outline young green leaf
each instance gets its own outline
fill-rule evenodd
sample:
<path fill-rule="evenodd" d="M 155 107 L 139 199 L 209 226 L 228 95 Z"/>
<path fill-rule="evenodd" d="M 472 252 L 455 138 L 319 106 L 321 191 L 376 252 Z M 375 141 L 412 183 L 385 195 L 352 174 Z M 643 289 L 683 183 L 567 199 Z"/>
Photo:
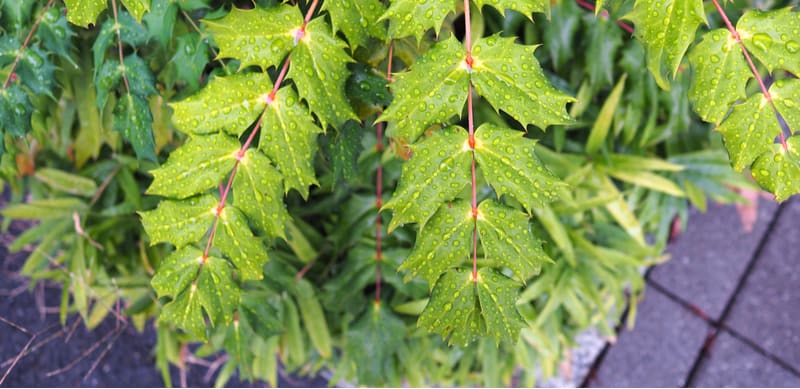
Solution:
<path fill-rule="evenodd" d="M 315 295 L 312 285 L 305 279 L 300 279 L 296 285 L 297 304 L 302 318 L 312 343 L 323 358 L 330 358 L 332 351 L 330 334 L 323 310 L 318 299 Z"/>
<path fill-rule="evenodd" d="M 469 75 L 464 61 L 466 52 L 461 44 L 453 36 L 446 40 L 436 43 L 432 48 L 416 61 L 409 72 L 394 75 L 395 81 L 390 85 L 395 95 L 394 101 L 379 118 L 380 121 L 388 122 L 387 135 L 412 143 L 432 124 L 446 122 L 450 117 L 461 114 L 469 92 Z"/>
<path fill-rule="evenodd" d="M 695 77 L 688 94 L 689 99 L 698 115 L 705 121 L 718 124 L 722 121 L 734 102 L 747 98 L 745 88 L 748 80 L 753 76 L 746 63 L 738 44 L 727 29 L 717 29 L 704 35 L 702 42 L 693 47 L 689 54 L 689 61 L 694 69 Z"/>
<path fill-rule="evenodd" d="M 431 218 L 442 203 L 452 200 L 471 182 L 470 170 L 471 152 L 466 131 L 459 127 L 453 126 L 435 132 L 428 138 L 412 146 L 413 156 L 403 166 L 400 182 L 392 198 L 383 206 L 382 210 L 391 209 L 394 214 L 388 227 L 389 231 L 405 223 L 418 223 L 422 230 L 427 221 Z"/>
<path fill-rule="evenodd" d="M 507 194 L 512 196 L 524 206 L 528 211 L 537 206 L 551 202 L 556 198 L 558 188 L 564 185 L 541 162 L 533 152 L 537 141 L 525 138 L 523 132 L 499 127 L 493 124 L 487 123 L 480 126 L 475 133 L 475 158 L 483 171 L 487 181 L 492 186 L 499 196 Z"/>
<path fill-rule="evenodd" d="M 388 39 L 398 39 L 413 35 L 419 43 L 423 35 L 432 27 L 435 31 L 436 35 L 438 35 L 445 18 L 450 14 L 455 12 L 456 8 L 457 0 L 442 0 L 438 1 L 418 0 L 394 0 L 387 11 L 382 15 L 378 21 L 390 20 L 388 35 Z"/>
<path fill-rule="evenodd" d="M 151 10 L 143 16 L 142 20 L 147 27 L 149 38 L 155 38 L 162 46 L 167 47 L 175 25 L 178 8 L 178 6 L 174 0 L 152 0 L 151 5 Z"/>
<path fill-rule="evenodd" d="M 87 28 L 91 24 L 95 24 L 97 17 L 107 8 L 107 0 L 63 0 L 67 8 L 67 20 L 72 23 L 81 27 Z"/>
<path fill-rule="evenodd" d="M 317 149 L 317 143 L 316 139 L 321 129 L 314 124 L 306 108 L 299 100 L 293 89 L 289 87 L 279 89 L 274 101 L 265 111 L 262 118 L 262 127 L 260 136 L 259 147 L 277 166 L 284 178 L 286 194 L 291 189 L 296 189 L 305 199 L 308 195 L 308 186 L 318 184 L 316 179 L 312 162 Z"/>
<path fill-rule="evenodd" d="M 151 283 L 159 297 L 172 297 L 172 301 L 163 306 L 159 318 L 162 322 L 173 324 L 199 339 L 206 340 L 206 324 L 203 312 L 207 314 L 212 326 L 222 326 L 232 321 L 233 312 L 239 303 L 239 288 L 233 281 L 230 267 L 225 260 L 211 256 L 204 259 L 201 251 L 190 245 L 173 253 L 160 266 Z"/>
<path fill-rule="evenodd" d="M 241 61 L 240 68 L 256 65 L 264 69 L 278 65 L 291 50 L 295 44 L 295 32 L 303 25 L 303 18 L 298 8 L 285 4 L 267 8 L 258 7 L 248 10 L 241 9 L 234 7 L 229 14 L 218 20 L 203 20 L 220 49 L 219 58 L 234 58 Z"/>
<path fill-rule="evenodd" d="M 772 73 L 777 69 L 787 70 L 796 75 L 800 74 L 800 35 L 798 31 L 800 27 L 800 12 L 794 12 L 790 6 L 778 10 L 770 11 L 750 10 L 744 13 L 737 23 L 736 28 L 746 48 Z"/>
<path fill-rule="evenodd" d="M 769 145 L 768 150 L 759 157 L 752 166 L 752 174 L 756 181 L 763 187 L 775 195 L 776 201 L 783 201 L 795 194 L 800 193 L 800 138 L 793 136 L 787 139 L 788 150 L 784 150 L 783 146 L 778 144 Z"/>
<path fill-rule="evenodd" d="M 283 202 L 283 187 L 282 176 L 270 163 L 269 159 L 262 153 L 253 149 L 249 149 L 241 160 L 233 185 L 233 205 L 243 212 L 249 221 L 255 226 L 256 230 L 270 237 L 276 237 L 285 238 L 285 225 L 289 219 L 289 215 Z"/>
<path fill-rule="evenodd" d="M 118 37 L 117 32 L 119 29 L 119 37 L 122 42 L 132 46 L 137 46 L 146 43 L 147 39 L 147 32 L 145 28 L 137 22 L 126 12 L 120 12 L 118 16 L 118 22 L 115 22 L 113 18 L 109 18 L 104 22 L 100 32 L 94 42 L 92 47 L 94 58 L 95 77 L 104 60 L 107 50 L 113 45 L 118 44 Z"/>
<path fill-rule="evenodd" d="M 179 80 L 183 80 L 194 89 L 197 89 L 206 66 L 209 62 L 208 47 L 199 34 L 190 33 L 177 37 L 177 46 L 175 50 L 175 54 L 170 61 L 175 67 L 176 76 Z"/>
<path fill-rule="evenodd" d="M 349 74 L 347 64 L 354 61 L 344 51 L 346 44 L 332 34 L 328 25 L 323 18 L 318 18 L 311 21 L 307 26 L 304 36 L 300 39 L 292 53 L 292 64 L 289 71 L 288 77 L 294 80 L 300 96 L 308 103 L 310 110 L 316 114 L 325 129 L 329 123 L 337 129 L 349 119 L 357 119 L 345 94 L 345 84 Z"/>
<path fill-rule="evenodd" d="M 586 143 L 586 152 L 592 154 L 596 153 L 606 140 L 615 114 L 625 87 L 625 83 L 628 75 L 624 74 L 618 82 L 603 104 L 592 128 Z"/>
<path fill-rule="evenodd" d="M 385 34 L 383 24 L 377 21 L 385 11 L 383 4 L 378 0 L 362 0 L 358 1 L 346 0 L 329 0 L 323 3 L 322 9 L 330 12 L 333 31 L 336 32 L 341 30 L 344 34 L 353 50 L 359 47 L 365 46 L 369 38 L 372 37 L 383 39 Z"/>
<path fill-rule="evenodd" d="M 451 268 L 459 266 L 462 262 L 469 259 L 472 252 L 472 234 L 475 227 L 475 220 L 472 215 L 470 202 L 457 200 L 449 204 L 442 204 L 437 211 L 426 225 L 423 233 L 418 235 L 414 248 L 398 270 L 408 270 L 406 281 L 416 277 L 421 277 L 428 282 L 429 288 L 433 289 L 441 274 Z"/>
<path fill-rule="evenodd" d="M 694 40 L 697 27 L 701 24 L 706 23 L 705 14 L 702 0 L 665 0 L 661 1 L 643 0 L 636 0 L 633 10 L 626 18 L 634 22 L 636 26 L 635 36 L 646 46 L 648 68 L 662 88 L 669 89 L 669 83 L 664 77 L 665 72 L 662 68 L 666 67 L 666 72 L 670 77 L 674 77 L 689 46 Z"/>
<path fill-rule="evenodd" d="M 477 93 L 486 98 L 495 109 L 505 111 L 524 126 L 532 124 L 545 130 L 549 125 L 570 123 L 572 120 L 566 111 L 565 105 L 575 99 L 554 88 L 547 79 L 534 56 L 535 46 L 525 46 L 516 44 L 513 37 L 505 38 L 496 35 L 478 40 L 473 49 L 474 62 L 471 77 Z"/>
<path fill-rule="evenodd" d="M 213 195 L 203 195 L 183 200 L 167 200 L 161 201 L 155 210 L 140 212 L 143 227 L 150 238 L 151 245 L 161 242 L 168 242 L 180 249 L 188 244 L 197 242 L 204 236 L 211 226 L 215 216 L 218 204 L 218 200 Z"/>
<path fill-rule="evenodd" d="M 148 103 L 142 97 L 131 94 L 126 94 L 119 99 L 114 110 L 114 129 L 122 134 L 132 145 L 138 159 L 155 161 L 155 143 L 152 131 L 152 118 L 150 109 Z"/>
<path fill-rule="evenodd" d="M 532 18 L 532 13 L 537 12 L 546 13 L 549 17 L 550 9 L 550 0 L 475 0 L 475 4 L 480 8 L 485 5 L 489 5 L 497 9 L 501 14 L 506 10 L 513 10 L 519 12 L 529 18 Z"/>
<path fill-rule="evenodd" d="M 781 129 L 772 107 L 762 94 L 756 94 L 743 103 L 735 106 L 730 114 L 717 129 L 722 135 L 729 153 L 733 168 L 737 171 L 741 171 L 748 166 L 763 153 L 769 149 L 774 140 L 780 133 Z"/>
<path fill-rule="evenodd" d="M 522 282 L 539 273 L 542 262 L 553 262 L 543 251 L 541 241 L 535 238 L 528 225 L 528 216 L 521 212 L 497 203 L 493 200 L 484 200 L 478 207 L 477 229 L 486 257 L 493 262 L 493 267 L 507 267 L 513 271 L 515 279 Z"/>
<path fill-rule="evenodd" d="M 272 90 L 272 83 L 266 73 L 242 73 L 226 77 L 218 77 L 211 80 L 206 87 L 189 97 L 179 102 L 170 104 L 173 110 L 173 121 L 177 129 L 191 135 L 213 133 L 222 130 L 233 135 L 241 135 L 263 110 L 266 104 L 266 98 Z"/>
<path fill-rule="evenodd" d="M 224 208 L 220 214 L 219 223 L 214 239 L 214 247 L 218 248 L 233 264 L 238 271 L 241 280 L 258 280 L 263 278 L 263 267 L 268 261 L 266 250 L 262 243 L 262 239 L 255 237 L 247 224 L 247 220 L 240 210 L 230 205 Z"/>
<path fill-rule="evenodd" d="M 214 134 L 206 136 L 197 136 L 189 139 L 184 145 L 173 152 L 166 163 L 151 172 L 154 179 L 146 193 L 181 199 L 202 193 L 209 189 L 214 188 L 227 177 L 235 163 L 240 146 L 239 140 L 224 134 Z"/>

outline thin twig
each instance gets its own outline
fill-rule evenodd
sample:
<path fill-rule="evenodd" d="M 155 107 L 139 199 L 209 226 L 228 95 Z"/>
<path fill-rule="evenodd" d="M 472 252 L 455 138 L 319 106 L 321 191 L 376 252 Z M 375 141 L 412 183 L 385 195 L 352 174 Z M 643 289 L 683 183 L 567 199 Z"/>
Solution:
<path fill-rule="evenodd" d="M 117 4 L 116 0 L 112 0 L 112 5 L 113 15 L 115 23 L 114 28 L 116 29 L 118 52 L 120 66 L 124 68 L 124 61 L 123 48 L 121 36 L 121 27 L 118 21 L 118 13 Z M 128 79 L 126 75 L 126 71 L 122 71 L 122 76 L 127 92 L 130 93 L 130 87 Z"/>
<path fill-rule="evenodd" d="M 11 364 L 0 379 L 0 386 L 19 361 L 26 353 L 31 346 L 31 345 L 36 338 L 36 334 L 31 333 L 30 331 L 23 327 L 15 323 L 0 316 L 0 321 L 10 326 L 16 330 L 21 332 L 26 335 L 29 336 L 29 340 L 16 356 L 13 359 Z"/>

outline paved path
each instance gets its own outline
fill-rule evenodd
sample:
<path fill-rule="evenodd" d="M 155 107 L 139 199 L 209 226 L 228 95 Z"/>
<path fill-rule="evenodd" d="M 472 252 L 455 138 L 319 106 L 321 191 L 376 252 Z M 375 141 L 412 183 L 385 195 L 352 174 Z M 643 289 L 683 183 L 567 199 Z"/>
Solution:
<path fill-rule="evenodd" d="M 800 387 L 800 244 L 800 197 L 779 206 L 769 201 L 761 201 L 756 224 L 752 232 L 744 233 L 734 208 L 730 206 L 711 205 L 706 214 L 694 211 L 687 230 L 670 246 L 671 261 L 652 269 L 647 276 L 648 287 L 639 308 L 635 330 L 622 330 L 615 345 L 608 345 L 597 359 L 593 369 L 584 382 L 584 386 L 623 387 Z"/>

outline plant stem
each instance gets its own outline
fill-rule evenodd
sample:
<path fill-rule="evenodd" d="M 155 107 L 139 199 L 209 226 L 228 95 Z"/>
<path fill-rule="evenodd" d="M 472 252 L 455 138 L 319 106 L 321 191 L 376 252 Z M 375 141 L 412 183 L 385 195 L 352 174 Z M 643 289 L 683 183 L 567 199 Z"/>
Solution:
<path fill-rule="evenodd" d="M 14 72 L 21 58 L 23 52 L 27 47 L 30 43 L 31 40 L 42 20 L 44 15 L 47 11 L 53 5 L 55 0 L 50 0 L 41 11 L 35 22 L 19 50 L 17 52 L 14 60 L 12 64 L 8 75 L 6 79 L 3 84 L 3 89 L 7 89 L 7 88 L 11 81 L 14 77 L 15 73 Z"/>
<path fill-rule="evenodd" d="M 199 27 L 187 12 L 183 10 L 180 11 L 184 17 L 190 24 L 196 32 L 200 35 L 201 39 L 207 39 L 208 37 Z M 215 59 L 222 65 L 222 68 L 226 75 L 231 75 L 230 71 L 225 65 L 224 61 L 219 56 L 217 50 L 213 46 L 209 44 L 208 46 Z"/>
<path fill-rule="evenodd" d="M 476 164 L 474 151 L 475 149 L 474 124 L 473 103 L 472 92 L 473 88 L 470 81 L 467 99 L 468 131 L 469 134 L 468 143 L 472 151 L 471 170 L 471 187 L 472 195 L 471 212 L 473 219 L 473 262 L 472 281 L 477 282 L 477 220 L 478 214 L 477 201 Z M 471 53 L 472 44 L 471 27 L 470 0 L 464 0 L 465 26 L 465 37 L 466 55 L 465 62 L 467 66 L 467 72 L 472 72 L 473 59 Z"/>
<path fill-rule="evenodd" d="M 379 157 L 376 175 L 376 206 L 378 210 L 375 221 L 376 227 L 376 283 L 375 305 L 380 304 L 381 298 L 381 291 L 382 281 L 381 268 L 380 264 L 382 260 L 382 218 L 380 213 L 380 209 L 382 205 L 383 189 L 383 178 L 382 153 L 384 149 L 383 144 L 383 138 L 384 122 L 379 122 L 376 126 L 376 138 L 377 136 L 376 149 Z M 392 63 L 393 51 L 393 41 L 390 41 L 389 46 L 388 60 L 386 76 L 386 81 L 391 82 Z M 379 117 L 383 112 L 378 112 Z"/>
<path fill-rule="evenodd" d="M 747 61 L 752 73 L 757 80 L 763 96 L 768 101 L 774 112 L 781 128 L 780 137 L 781 144 L 784 150 L 788 150 L 788 146 L 786 142 L 786 138 L 784 134 L 783 127 L 780 122 L 779 113 L 767 88 L 764 81 L 755 65 L 738 32 L 735 28 L 719 3 L 718 0 L 711 0 L 733 38 L 737 41 L 746 60 Z"/>
<path fill-rule="evenodd" d="M 124 68 L 124 64 L 123 47 L 121 37 L 121 27 L 118 21 L 118 13 L 117 4 L 116 0 L 112 0 L 112 8 L 117 38 L 117 43 L 120 66 Z M 128 79 L 126 75 L 126 71 L 122 71 L 122 76 L 126 90 L 130 95 L 130 87 Z"/>
<path fill-rule="evenodd" d="M 593 12 L 597 11 L 595 5 L 584 0 L 576 0 L 577 4 L 582 7 Z M 632 35 L 634 32 L 634 27 L 620 20 L 615 21 L 618 25 Z M 608 11 L 604 10 L 599 14 L 605 18 L 609 17 Z"/>

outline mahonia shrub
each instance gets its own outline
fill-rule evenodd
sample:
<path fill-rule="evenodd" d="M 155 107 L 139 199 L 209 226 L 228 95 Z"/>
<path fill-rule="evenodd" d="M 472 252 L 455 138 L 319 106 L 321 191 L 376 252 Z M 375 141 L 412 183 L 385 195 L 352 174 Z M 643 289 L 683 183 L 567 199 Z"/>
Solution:
<path fill-rule="evenodd" d="M 708 200 L 732 202 L 756 186 L 740 172 L 748 168 L 757 183 L 781 201 L 800 191 L 800 152 L 793 131 L 800 123 L 800 14 L 787 3 L 769 6 L 696 0 L 547 1 L 543 0 L 315 0 L 303 1 L 119 0 L 26 0 L 1 4 L 0 75 L 5 81 L 0 92 L 0 172 L 11 187 L 14 204 L 1 211 L 5 219 L 39 220 L 10 246 L 12 252 L 36 244 L 21 271 L 33 280 L 52 279 L 64 284 L 60 321 L 76 312 L 90 329 L 111 314 L 142 329 L 151 317 L 157 322 L 156 363 L 171 386 L 170 364 L 185 370 L 188 356 L 228 355 L 215 383 L 222 386 L 232 375 L 277 384 L 278 364 L 295 373 L 334 372 L 330 378 L 366 385 L 533 385 L 537 377 L 553 375 L 577 333 L 592 326 L 611 338 L 625 311 L 631 325 L 644 285 L 641 269 L 666 259 L 661 254 L 674 228 L 686 222 L 689 204 L 705 210 Z"/>

